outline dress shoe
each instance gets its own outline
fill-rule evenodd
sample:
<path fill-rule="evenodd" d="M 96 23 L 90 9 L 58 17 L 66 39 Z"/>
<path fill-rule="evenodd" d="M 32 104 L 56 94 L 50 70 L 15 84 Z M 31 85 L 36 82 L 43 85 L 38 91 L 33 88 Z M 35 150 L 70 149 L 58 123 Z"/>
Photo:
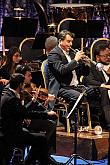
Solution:
<path fill-rule="evenodd" d="M 49 161 L 49 165 L 64 165 L 64 164 L 56 161 L 53 157 L 49 156 L 48 161 Z"/>

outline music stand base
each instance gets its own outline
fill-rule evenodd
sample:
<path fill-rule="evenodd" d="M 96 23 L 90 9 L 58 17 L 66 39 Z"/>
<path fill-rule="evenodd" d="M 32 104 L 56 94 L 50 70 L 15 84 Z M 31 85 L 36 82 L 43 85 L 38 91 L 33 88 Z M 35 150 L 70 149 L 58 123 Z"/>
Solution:
<path fill-rule="evenodd" d="M 86 164 L 90 165 L 94 165 L 80 156 L 76 154 L 72 154 L 68 161 L 65 163 L 63 164 L 65 165 L 69 165 L 70 163 L 74 165 L 78 165 L 77 164 L 77 159 L 79 159 L 83 160 Z M 74 160 L 74 164 L 72 162 L 73 158 Z"/>
<path fill-rule="evenodd" d="M 77 165 L 77 160 L 78 158 L 84 161 L 86 164 L 91 165 L 92 165 L 92 164 L 83 158 L 78 155 L 77 154 L 77 120 L 78 122 L 77 118 L 78 114 L 77 115 L 77 110 L 81 100 L 86 92 L 86 88 L 82 93 L 81 92 L 75 103 L 72 109 L 68 115 L 67 118 L 69 118 L 74 111 L 75 119 L 75 126 L 74 124 L 75 128 L 74 145 L 74 154 L 72 154 L 68 161 L 65 163 L 63 164 L 66 165 L 72 164 L 72 160 L 74 159 L 74 165 Z"/>

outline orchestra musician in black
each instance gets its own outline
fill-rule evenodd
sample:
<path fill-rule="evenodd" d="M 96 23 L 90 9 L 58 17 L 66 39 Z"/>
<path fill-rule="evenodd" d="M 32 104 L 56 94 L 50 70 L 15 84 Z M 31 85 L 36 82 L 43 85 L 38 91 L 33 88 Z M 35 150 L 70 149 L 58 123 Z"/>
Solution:
<path fill-rule="evenodd" d="M 91 63 L 90 71 L 89 75 L 84 77 L 84 83 L 86 86 L 99 87 L 99 88 L 101 95 L 101 101 L 100 103 L 104 118 L 102 121 L 103 121 L 102 126 L 108 130 L 110 129 L 110 93 L 109 95 L 110 87 L 110 55 L 110 50 L 108 46 L 108 44 L 104 43 L 102 44 L 100 44 L 94 48 L 94 56 L 96 63 Z M 104 121 L 105 119 L 105 123 Z"/>

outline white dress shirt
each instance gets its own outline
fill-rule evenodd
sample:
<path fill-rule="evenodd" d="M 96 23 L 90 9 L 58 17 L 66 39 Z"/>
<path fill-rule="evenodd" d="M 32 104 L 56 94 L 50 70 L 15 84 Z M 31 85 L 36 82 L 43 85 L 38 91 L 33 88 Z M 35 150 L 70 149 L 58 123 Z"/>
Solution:
<path fill-rule="evenodd" d="M 77 86 L 79 82 L 78 81 L 77 77 L 76 72 L 74 69 L 72 72 L 73 76 L 71 81 L 70 86 Z M 64 54 L 66 55 L 64 56 L 68 59 L 67 60 L 69 64 L 71 62 L 71 58 L 69 54 L 68 56 L 68 53 L 62 49 Z"/>

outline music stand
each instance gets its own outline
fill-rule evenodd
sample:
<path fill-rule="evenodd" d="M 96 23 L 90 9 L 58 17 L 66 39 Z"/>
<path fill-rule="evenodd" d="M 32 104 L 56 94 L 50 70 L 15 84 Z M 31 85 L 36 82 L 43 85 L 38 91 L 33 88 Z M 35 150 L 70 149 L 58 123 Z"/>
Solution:
<path fill-rule="evenodd" d="M 3 36 L 14 37 L 34 37 L 37 29 L 38 21 L 37 19 L 26 18 L 18 17 L 17 18 L 11 17 L 4 17 L 3 19 L 3 23 L 1 31 L 1 35 Z"/>
<path fill-rule="evenodd" d="M 35 37 L 35 38 L 32 48 L 35 49 L 44 49 L 45 47 L 45 42 L 46 38 L 50 37 L 51 36 L 56 36 L 56 38 L 58 34 L 56 33 L 57 34 L 51 33 L 37 33 Z"/>
<path fill-rule="evenodd" d="M 74 165 L 77 165 L 77 158 L 81 159 L 82 160 L 89 165 L 93 165 L 92 164 L 83 158 L 81 156 L 77 155 L 77 111 L 81 100 L 85 94 L 86 93 L 86 89 L 81 93 L 80 94 L 73 107 L 70 112 L 67 116 L 67 118 L 70 118 L 74 111 L 75 117 L 75 125 L 74 129 L 75 127 L 74 141 L 74 154 L 72 154 L 72 155 L 66 163 L 63 164 L 65 165 L 69 165 L 70 163 L 73 164 L 71 162 L 74 158 Z"/>
<path fill-rule="evenodd" d="M 22 38 L 31 37 L 35 37 L 36 31 L 37 31 L 38 23 L 38 19 L 34 19 L 21 17 L 4 17 L 3 19 L 2 30 L 1 28 L 1 33 L 0 35 L 4 36 L 6 38 L 5 43 L 6 43 L 5 46 L 8 50 L 11 46 L 15 45 L 13 46 L 19 46 L 18 41 L 16 41 L 17 39 L 20 40 L 19 43 L 24 39 Z"/>
<path fill-rule="evenodd" d="M 103 37 L 104 21 L 105 20 L 89 20 L 85 21 L 81 20 L 70 20 L 70 22 L 68 22 L 68 26 L 67 27 L 63 26 L 65 27 L 62 27 L 62 30 L 66 29 L 70 31 L 75 34 L 75 37 L 78 38 L 98 38 Z"/>
<path fill-rule="evenodd" d="M 75 38 L 81 38 L 81 50 L 83 50 L 84 37 L 85 38 L 98 38 L 103 37 L 104 23 L 104 21 L 102 20 L 89 20 L 85 21 L 81 20 L 68 20 L 68 22 L 66 23 L 62 26 L 61 25 L 61 30 L 67 29 L 68 30 L 75 34 Z M 67 28 L 66 26 L 67 25 Z M 73 45 L 74 47 L 74 44 Z"/>

